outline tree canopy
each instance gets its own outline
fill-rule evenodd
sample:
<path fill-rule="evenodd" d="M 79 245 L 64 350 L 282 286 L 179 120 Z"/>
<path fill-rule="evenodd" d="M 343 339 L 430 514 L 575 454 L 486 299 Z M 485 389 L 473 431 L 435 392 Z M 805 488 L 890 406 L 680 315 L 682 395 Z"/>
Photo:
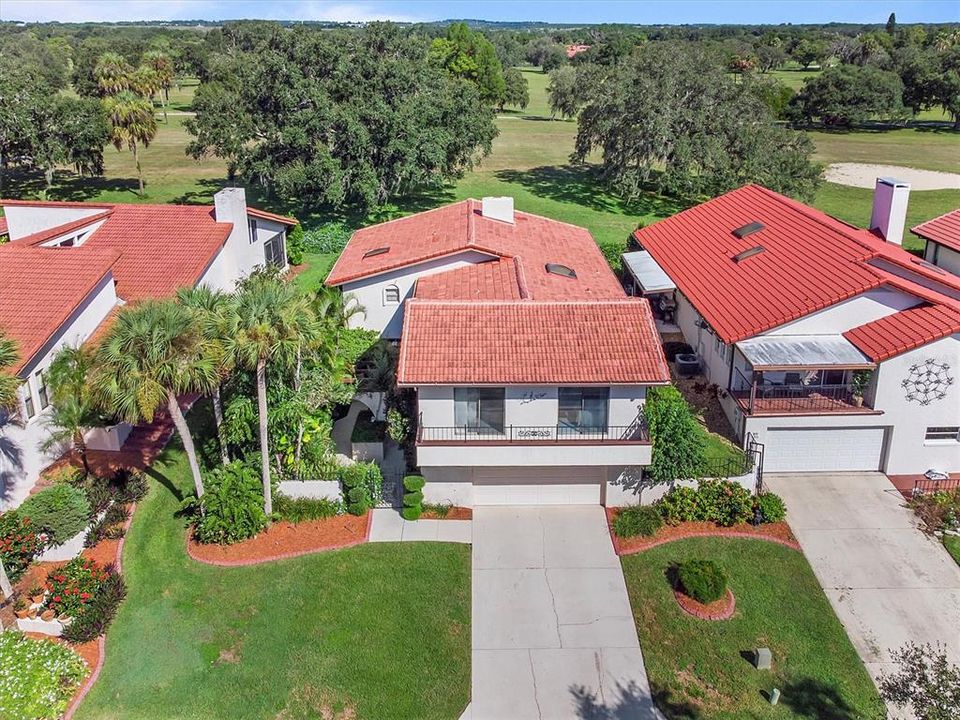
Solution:
<path fill-rule="evenodd" d="M 482 33 L 472 31 L 463 21 L 449 25 L 445 38 L 434 39 L 430 45 L 429 54 L 431 62 L 445 69 L 454 76 L 467 79 L 475 83 L 483 101 L 489 103 L 502 103 L 506 92 L 506 85 L 501 64 L 494 46 Z"/>
<path fill-rule="evenodd" d="M 277 25 L 227 25 L 223 30 L 231 49 L 211 57 L 208 80 L 199 86 L 194 102 L 195 118 L 187 125 L 196 138 L 187 149 L 195 158 L 211 153 L 228 160 L 231 172 L 268 188 L 283 197 L 337 206 L 352 203 L 370 206 L 384 203 L 391 197 L 458 178 L 489 150 L 496 133 L 492 108 L 484 102 L 474 82 L 456 76 L 428 61 L 427 39 L 403 33 L 393 25 L 373 24 L 352 33 L 317 32 L 308 28 L 284 29 Z"/>
<path fill-rule="evenodd" d="M 874 118 L 889 119 L 903 116 L 903 84 L 897 74 L 870 66 L 842 65 L 825 70 L 818 76 L 806 80 L 803 88 L 793 100 L 796 117 L 804 121 L 819 120 L 828 125 L 848 125 L 862 122 Z"/>

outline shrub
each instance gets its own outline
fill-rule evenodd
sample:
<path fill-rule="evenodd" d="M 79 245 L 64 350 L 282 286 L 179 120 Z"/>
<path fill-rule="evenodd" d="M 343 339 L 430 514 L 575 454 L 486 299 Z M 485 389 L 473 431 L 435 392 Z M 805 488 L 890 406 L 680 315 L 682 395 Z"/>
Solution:
<path fill-rule="evenodd" d="M 403 503 L 405 507 L 413 507 L 418 506 L 422 507 L 424 496 L 421 491 L 405 493 L 403 497 Z"/>
<path fill-rule="evenodd" d="M 297 523 L 323 519 L 336 516 L 343 513 L 343 506 L 341 502 L 325 498 L 293 498 L 279 493 L 274 496 L 274 511 L 277 518 L 293 523 Z"/>
<path fill-rule="evenodd" d="M 126 587 L 122 576 L 109 566 L 106 570 L 107 575 L 100 585 L 91 602 L 85 606 L 80 614 L 74 617 L 73 621 L 64 628 L 63 637 L 68 641 L 74 643 L 83 643 L 94 639 L 99 636 L 104 634 L 117 613 L 119 606 L 126 596 Z"/>
<path fill-rule="evenodd" d="M 680 392 L 671 385 L 649 389 L 644 407 L 644 414 L 653 444 L 651 463 L 646 469 L 646 474 L 656 483 L 666 483 L 681 479 L 697 478 L 704 463 L 705 451 L 704 433 Z"/>
<path fill-rule="evenodd" d="M 935 532 L 944 530 L 960 528 L 960 489 L 950 491 L 939 491 L 918 495 L 912 498 L 908 504 L 915 512 L 928 532 Z"/>
<path fill-rule="evenodd" d="M 780 522 L 784 520 L 786 513 L 786 507 L 784 502 L 778 495 L 771 493 L 763 493 L 754 498 L 754 507 L 759 510 L 762 522 L 767 523 Z"/>
<path fill-rule="evenodd" d="M 749 521 L 753 516 L 753 499 L 749 491 L 737 483 L 731 481 L 706 479 L 700 481 L 698 487 L 675 486 L 659 500 L 654 505 L 668 524 L 703 521 L 716 523 L 722 526 L 729 526 Z"/>
<path fill-rule="evenodd" d="M 54 611 L 57 616 L 79 617 L 91 603 L 108 576 L 107 570 L 89 558 L 78 557 L 48 575 L 46 582 L 47 597 L 45 607 Z"/>
<path fill-rule="evenodd" d="M 305 241 L 303 227 L 299 223 L 291 229 L 287 236 L 286 243 L 288 259 L 290 264 L 295 265 L 301 265 L 304 258 Z"/>
<path fill-rule="evenodd" d="M 325 254 L 339 254 L 345 247 L 351 235 L 351 231 L 342 222 L 329 222 L 303 233 L 303 249 L 307 252 Z"/>
<path fill-rule="evenodd" d="M 341 468 L 339 474 L 347 510 L 351 515 L 362 515 L 379 502 L 382 497 L 382 477 L 380 469 L 375 463 L 369 462 L 356 463 Z"/>
<path fill-rule="evenodd" d="M 689 560 L 679 564 L 677 576 L 685 594 L 697 601 L 704 604 L 717 601 L 724 596 L 727 586 L 727 575 L 715 562 L 708 560 Z"/>
<path fill-rule="evenodd" d="M 607 263 L 615 273 L 620 273 L 622 269 L 622 256 L 627 250 L 629 236 L 625 236 L 620 239 L 601 241 L 597 243 Z"/>
<path fill-rule="evenodd" d="M 450 513 L 453 506 L 449 503 L 443 503 L 439 504 L 422 504 L 421 508 L 423 512 L 429 512 L 439 519 L 446 518 Z"/>
<path fill-rule="evenodd" d="M 18 508 L 17 513 L 22 517 L 29 518 L 37 530 L 48 534 L 47 546 L 63 544 L 88 526 L 90 517 L 90 506 L 85 493 L 81 490 L 65 483 L 48 487 L 30 497 Z"/>
<path fill-rule="evenodd" d="M 234 461 L 205 475 L 204 480 L 205 492 L 201 499 L 191 498 L 184 502 L 184 509 L 192 512 L 197 516 L 193 535 L 199 543 L 229 544 L 253 537 L 266 527 L 267 519 L 262 506 L 263 500 L 261 478 L 250 466 L 240 461 Z"/>
<path fill-rule="evenodd" d="M 421 491 L 425 485 L 425 480 L 422 476 L 414 475 L 408 475 L 403 478 L 403 486 L 406 492 L 414 492 Z"/>
<path fill-rule="evenodd" d="M 32 640 L 18 632 L 0 632 L 0 699 L 0 716 L 7 720 L 35 720 L 39 718 L 58 718 L 64 713 L 71 698 L 88 671 L 84 661 L 72 650 L 63 644 L 40 640 Z"/>
<path fill-rule="evenodd" d="M 110 481 L 110 487 L 112 488 L 115 502 L 126 504 L 138 502 L 145 497 L 148 489 L 146 474 L 140 470 L 119 470 Z"/>
<path fill-rule="evenodd" d="M 16 583 L 23 574 L 35 556 L 43 550 L 43 543 L 35 530 L 35 526 L 30 519 L 22 517 L 15 512 L 0 513 L 0 559 L 11 583 Z"/>
<path fill-rule="evenodd" d="M 684 486 L 675 486 L 654 504 L 666 522 L 672 526 L 682 522 L 695 520 L 697 513 L 697 492 L 695 488 Z"/>
<path fill-rule="evenodd" d="M 614 519 L 613 526 L 614 533 L 619 537 L 650 536 L 654 535 L 663 525 L 663 520 L 657 509 L 652 506 L 637 505 L 621 509 Z"/>
<path fill-rule="evenodd" d="M 405 507 L 400 511 L 403 518 L 409 521 L 417 521 L 421 516 L 423 511 L 422 507 L 418 505 L 419 506 L 413 506 Z"/>

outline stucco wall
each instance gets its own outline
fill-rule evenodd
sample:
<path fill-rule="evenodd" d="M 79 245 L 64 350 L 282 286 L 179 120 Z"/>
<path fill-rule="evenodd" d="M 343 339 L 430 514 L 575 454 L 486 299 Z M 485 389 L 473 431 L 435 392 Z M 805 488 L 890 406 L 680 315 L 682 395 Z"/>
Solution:
<path fill-rule="evenodd" d="M 365 311 L 350 317 L 350 328 L 363 328 L 380 332 L 385 338 L 396 339 L 401 336 L 403 301 L 412 296 L 415 282 L 419 277 L 491 260 L 490 255 L 474 251 L 468 251 L 417 264 L 379 275 L 344 284 L 342 288 L 344 295 L 353 297 Z M 399 290 L 400 304 L 384 304 L 384 290 L 391 285 L 396 285 Z"/>
<path fill-rule="evenodd" d="M 33 207 L 19 206 L 4 206 L 4 212 L 8 225 L 11 241 L 36 232 L 102 213 L 107 208 L 99 207 L 64 207 L 42 206 Z"/>
<path fill-rule="evenodd" d="M 840 334 L 853 328 L 919 304 L 920 300 L 914 296 L 891 289 L 879 288 L 857 296 L 768 331 L 761 334 L 774 336 Z"/>
<path fill-rule="evenodd" d="M 956 275 L 960 275 L 960 252 L 939 244 L 931 242 L 927 242 L 925 250 L 925 259 Z"/>

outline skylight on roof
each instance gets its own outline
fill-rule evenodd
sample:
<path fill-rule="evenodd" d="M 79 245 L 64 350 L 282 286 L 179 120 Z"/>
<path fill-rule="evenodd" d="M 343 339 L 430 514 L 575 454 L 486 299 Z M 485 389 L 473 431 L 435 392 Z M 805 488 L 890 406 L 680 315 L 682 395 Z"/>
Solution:
<path fill-rule="evenodd" d="M 746 237 L 763 229 L 765 226 L 761 223 L 757 221 L 754 221 L 737 228 L 732 231 L 733 235 L 741 239 Z"/>
<path fill-rule="evenodd" d="M 739 263 L 749 258 L 764 252 L 765 248 L 761 245 L 757 245 L 741 252 L 736 254 L 732 259 L 735 263 Z"/>
<path fill-rule="evenodd" d="M 362 258 L 364 259 L 375 256 L 384 254 L 390 251 L 390 246 L 372 249 L 368 251 L 363 254 Z"/>
<path fill-rule="evenodd" d="M 576 272 L 571 268 L 562 264 L 552 263 L 548 263 L 544 265 L 546 270 L 549 273 L 573 279 L 577 278 Z"/>

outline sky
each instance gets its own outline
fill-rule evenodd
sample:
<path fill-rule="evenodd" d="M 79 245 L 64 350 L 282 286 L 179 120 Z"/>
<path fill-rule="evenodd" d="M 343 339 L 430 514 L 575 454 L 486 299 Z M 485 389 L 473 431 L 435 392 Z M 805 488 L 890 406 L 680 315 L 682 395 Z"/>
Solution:
<path fill-rule="evenodd" d="M 960 22 L 960 0 L 892 0 L 868 2 L 861 0 L 741 0 L 737 2 L 712 0 L 419 0 L 0 0 L 0 21 L 50 21 L 73 22 L 95 21 L 267 19 L 283 20 L 370 21 L 376 20 L 423 21 L 463 18 L 503 21 L 541 21 L 557 23 L 590 23 L 613 22 L 644 24 L 728 23 L 737 24 L 819 23 L 828 22 L 884 23 L 890 12 L 895 12 L 899 23 L 930 22 Z"/>

